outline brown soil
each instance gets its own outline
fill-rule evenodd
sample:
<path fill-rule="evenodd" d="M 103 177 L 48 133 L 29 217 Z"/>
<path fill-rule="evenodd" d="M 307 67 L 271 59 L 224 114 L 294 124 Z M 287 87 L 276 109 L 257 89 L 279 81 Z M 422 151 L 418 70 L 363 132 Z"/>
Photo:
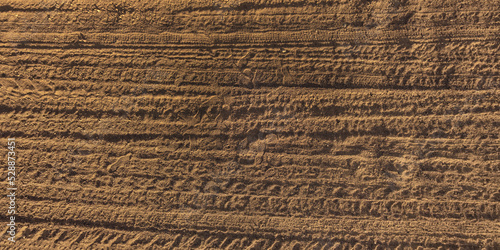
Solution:
<path fill-rule="evenodd" d="M 500 91 L 500 1 L 416 0 L 192 0 L 149 1 L 93 0 L 0 0 L 0 141 L 2 156 L 7 154 L 7 137 L 16 137 L 19 187 L 16 243 L 9 242 L 3 232 L 0 249 L 387 249 L 500 249 Z M 7 211 L 8 197 L 0 198 L 0 212 Z"/>

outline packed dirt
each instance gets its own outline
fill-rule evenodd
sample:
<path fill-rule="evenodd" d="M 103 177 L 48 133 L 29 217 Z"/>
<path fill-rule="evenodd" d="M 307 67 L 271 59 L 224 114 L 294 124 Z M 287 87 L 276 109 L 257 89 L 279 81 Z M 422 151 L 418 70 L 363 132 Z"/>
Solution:
<path fill-rule="evenodd" d="M 500 1 L 418 0 L 149 0 L 0 0 L 0 146 L 1 155 L 7 157 L 7 139 L 16 137 L 17 183 L 16 243 L 7 241 L 7 232 L 2 232 L 1 249 L 443 249 L 500 249 L 500 5 Z M 0 212 L 6 214 L 9 200 L 4 194 L 0 200 Z M 9 223 L 7 216 L 2 216 L 1 224 Z M 1 173 L 8 176 L 5 163 Z"/>

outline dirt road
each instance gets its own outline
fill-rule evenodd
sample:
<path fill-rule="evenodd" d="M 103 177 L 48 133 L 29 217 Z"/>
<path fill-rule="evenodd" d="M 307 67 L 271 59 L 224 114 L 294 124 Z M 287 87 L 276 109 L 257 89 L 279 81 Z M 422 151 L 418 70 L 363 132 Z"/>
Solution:
<path fill-rule="evenodd" d="M 500 100 L 500 1 L 328 0 L 131 1 L 67 0 L 0 0 L 0 135 L 1 155 L 7 156 L 7 138 L 15 138 L 17 181 L 16 243 L 9 242 L 4 231 L 0 247 L 10 249 L 500 249 Z M 1 196 L 0 211 L 6 215 L 10 197 Z M 7 177 L 6 164 L 1 173 Z"/>

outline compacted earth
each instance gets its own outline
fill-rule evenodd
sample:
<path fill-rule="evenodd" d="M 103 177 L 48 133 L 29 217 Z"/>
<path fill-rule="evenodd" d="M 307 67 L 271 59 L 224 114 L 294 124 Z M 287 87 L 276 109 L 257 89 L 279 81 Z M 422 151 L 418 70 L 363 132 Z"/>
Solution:
<path fill-rule="evenodd" d="M 16 138 L 16 242 L 8 241 L 9 233 L 2 230 L 1 249 L 416 249 L 500 249 L 500 1 L 420 0 L 131 0 L 0 0 L 0 130 L 1 174 L 7 178 L 8 138 Z M 7 215 L 10 201 L 6 179 L 1 186 L 0 213 Z M 11 221 L 8 216 L 1 216 L 2 228 Z"/>

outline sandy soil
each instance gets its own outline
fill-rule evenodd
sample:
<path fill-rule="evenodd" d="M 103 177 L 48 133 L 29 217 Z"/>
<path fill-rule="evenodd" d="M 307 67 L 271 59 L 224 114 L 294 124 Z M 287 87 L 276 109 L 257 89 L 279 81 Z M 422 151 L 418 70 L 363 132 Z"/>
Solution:
<path fill-rule="evenodd" d="M 263 0 L 195 1 L 0 0 L 0 146 L 1 155 L 7 155 L 7 137 L 16 137 L 18 184 L 17 243 L 8 242 L 3 231 L 0 247 L 4 249 L 489 249 L 500 249 L 500 91 L 500 1 L 362 0 Z M 0 200 L 0 213 L 7 212 L 8 199 L 4 194 Z M 6 166 L 0 172 L 6 177 Z"/>

